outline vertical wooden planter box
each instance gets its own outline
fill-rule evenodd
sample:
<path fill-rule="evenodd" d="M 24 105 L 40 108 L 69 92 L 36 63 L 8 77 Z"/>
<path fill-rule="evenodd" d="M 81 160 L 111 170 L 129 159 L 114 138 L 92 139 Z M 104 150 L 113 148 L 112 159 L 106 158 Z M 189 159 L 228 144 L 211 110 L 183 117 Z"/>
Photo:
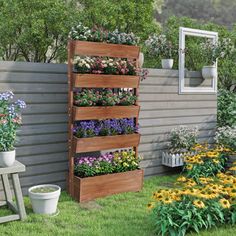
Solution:
<path fill-rule="evenodd" d="M 143 170 L 136 170 L 132 171 L 111 174 L 98 176 L 93 177 L 81 178 L 74 176 L 74 197 L 77 201 L 82 202 L 93 200 L 97 198 L 103 197 L 115 194 L 126 192 L 136 192 L 141 190 L 143 185 L 143 174 L 144 176 Z"/>
<path fill-rule="evenodd" d="M 119 118 L 134 118 L 137 126 L 140 107 L 137 100 L 136 105 L 130 106 L 98 107 L 74 107 L 73 94 L 74 88 L 133 88 L 134 93 L 137 97 L 139 94 L 140 75 L 118 75 L 96 74 L 86 74 L 74 73 L 73 68 L 73 60 L 75 55 L 107 57 L 118 58 L 126 58 L 134 62 L 137 69 L 139 66 L 138 60 L 141 47 L 135 46 L 81 41 L 71 39 L 68 43 L 68 114 L 69 118 L 68 133 L 69 166 L 68 185 L 68 190 L 71 196 L 80 202 L 87 201 L 103 196 L 130 191 L 140 191 L 143 184 L 143 171 L 139 170 L 86 178 L 81 178 L 74 176 L 74 158 L 76 153 L 83 153 L 104 150 L 127 148 L 132 147 L 138 157 L 138 147 L 140 140 L 140 134 L 136 133 L 132 134 L 109 136 L 86 138 L 76 138 L 72 133 L 74 121 L 83 120 L 91 120 Z"/>

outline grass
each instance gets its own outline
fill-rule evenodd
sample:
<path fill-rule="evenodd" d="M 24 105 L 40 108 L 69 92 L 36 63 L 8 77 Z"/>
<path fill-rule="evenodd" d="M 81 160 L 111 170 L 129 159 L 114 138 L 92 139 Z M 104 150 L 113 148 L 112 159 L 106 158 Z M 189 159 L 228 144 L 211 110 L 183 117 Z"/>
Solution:
<path fill-rule="evenodd" d="M 18 221 L 8 223 L 0 225 L 0 235 L 9 236 L 55 236 L 53 235 L 62 236 L 150 236 L 154 235 L 154 229 L 149 217 L 146 205 L 149 202 L 152 192 L 158 188 L 171 186 L 177 176 L 165 176 L 163 177 L 155 177 L 145 180 L 143 191 L 136 193 L 126 193 L 100 199 L 92 202 L 80 204 L 74 201 L 64 192 L 62 193 L 59 204 L 59 208 L 60 212 L 58 216 L 52 217 L 44 216 L 33 214 L 31 206 L 28 198 L 25 198 L 25 201 L 28 218 L 24 222 Z M 200 233 L 201 236 L 232 236 L 236 234 L 236 227 L 228 227 L 205 231 Z M 1 208 L 0 213 L 2 215 L 9 213 L 9 210 Z M 196 234 L 189 234 L 189 235 L 196 236 Z"/>

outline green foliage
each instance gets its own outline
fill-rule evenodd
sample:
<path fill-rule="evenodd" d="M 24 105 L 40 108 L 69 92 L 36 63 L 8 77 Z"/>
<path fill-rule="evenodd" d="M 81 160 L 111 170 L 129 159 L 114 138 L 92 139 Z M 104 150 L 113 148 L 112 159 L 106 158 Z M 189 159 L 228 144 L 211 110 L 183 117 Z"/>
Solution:
<path fill-rule="evenodd" d="M 68 32 L 71 27 L 78 21 L 79 11 L 75 1 L 59 0 L 29 0 L 31 1 L 25 0 L 20 1 L 18 0 L 0 0 L 0 7 L 1 11 L 0 18 L 0 57 L 4 60 L 22 60 L 34 62 L 51 62 L 55 60 L 61 61 L 65 61 L 66 57 L 66 48 Z"/>
<path fill-rule="evenodd" d="M 197 143 L 198 129 L 197 127 L 193 128 L 189 128 L 185 126 L 181 126 L 171 130 L 170 135 L 170 143 L 169 145 L 171 153 L 175 153 L 189 151 L 193 148 L 196 143 Z"/>
<path fill-rule="evenodd" d="M 99 27 L 101 27 L 109 31 L 117 29 L 121 32 L 129 33 L 131 31 L 144 40 L 148 37 L 149 34 L 159 31 L 159 27 L 154 19 L 154 0 L 124 0 L 120 1 L 114 0 L 80 0 L 83 10 L 80 16 L 80 21 L 84 24 L 94 28 L 94 24 Z"/>
<path fill-rule="evenodd" d="M 218 125 L 219 127 L 226 126 L 232 126 L 236 125 L 236 94 L 233 92 L 232 92 L 225 90 L 220 90 L 218 94 L 217 113 L 217 119 Z"/>

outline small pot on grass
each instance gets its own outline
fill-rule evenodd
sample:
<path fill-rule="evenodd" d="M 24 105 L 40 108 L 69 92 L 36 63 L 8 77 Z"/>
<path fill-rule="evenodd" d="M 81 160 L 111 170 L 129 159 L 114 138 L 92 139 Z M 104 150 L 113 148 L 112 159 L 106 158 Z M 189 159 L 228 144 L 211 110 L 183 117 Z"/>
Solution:
<path fill-rule="evenodd" d="M 46 214 L 50 215 L 51 214 L 55 214 L 57 210 L 57 206 L 59 198 L 61 192 L 61 188 L 59 186 L 55 185 L 47 184 L 43 184 L 45 185 L 39 185 L 29 188 L 28 192 L 32 205 L 34 213 L 39 214 Z"/>

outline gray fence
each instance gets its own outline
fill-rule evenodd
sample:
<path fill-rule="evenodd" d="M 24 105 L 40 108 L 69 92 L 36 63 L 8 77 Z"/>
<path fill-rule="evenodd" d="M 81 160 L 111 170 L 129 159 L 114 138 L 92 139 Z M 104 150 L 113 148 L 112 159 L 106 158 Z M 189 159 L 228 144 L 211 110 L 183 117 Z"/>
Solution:
<path fill-rule="evenodd" d="M 66 65 L 58 64 L 24 63 L 18 62 L 0 62 L 0 91 L 12 90 L 18 97 L 24 99 L 28 105 L 23 115 L 23 121 L 24 125 L 19 133 L 19 142 L 17 146 L 17 159 L 27 166 L 27 171 L 21 175 L 21 180 L 24 192 L 30 186 L 42 183 L 55 183 L 65 187 L 65 178 L 67 170 L 67 84 Z M 178 71 L 173 71 L 150 69 L 148 78 L 141 83 L 140 94 L 141 111 L 140 118 L 140 131 L 142 135 L 139 151 L 143 156 L 142 166 L 145 170 L 145 176 L 160 174 L 171 170 L 161 165 L 161 152 L 166 149 L 168 137 L 168 132 L 173 128 L 180 125 L 198 126 L 200 129 L 200 136 L 201 140 L 208 140 L 212 138 L 216 124 L 216 95 L 178 95 Z M 190 73 L 187 82 L 193 86 L 205 86 L 207 82 L 202 82 L 199 73 Z"/>

